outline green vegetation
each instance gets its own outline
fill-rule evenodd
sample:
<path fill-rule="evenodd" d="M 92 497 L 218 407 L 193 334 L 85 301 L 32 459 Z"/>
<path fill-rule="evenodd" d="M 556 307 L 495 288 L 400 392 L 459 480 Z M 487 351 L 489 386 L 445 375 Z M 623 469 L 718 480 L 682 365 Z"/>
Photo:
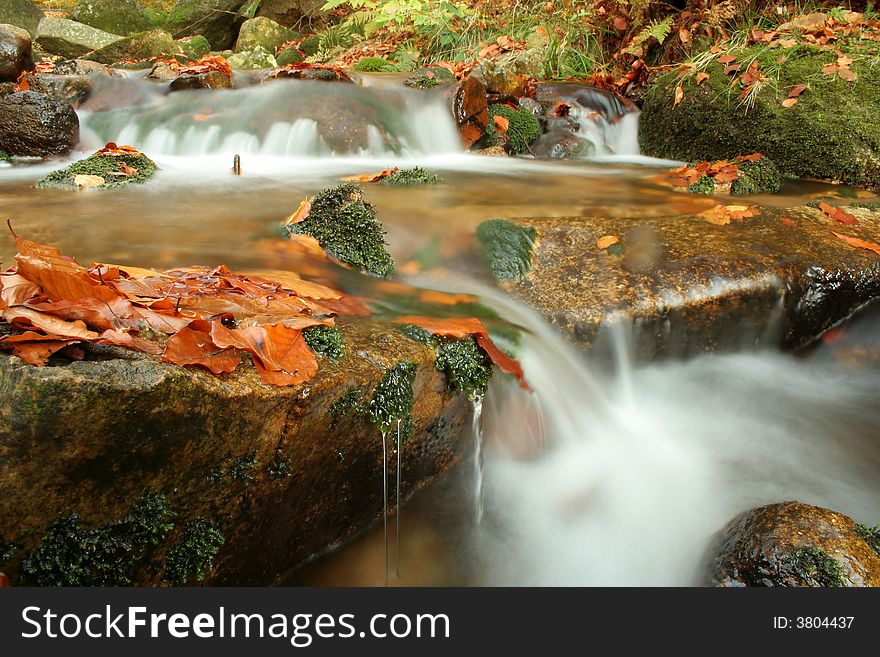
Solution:
<path fill-rule="evenodd" d="M 388 278 L 393 272 L 394 264 L 385 247 L 384 229 L 375 216 L 375 208 L 363 199 L 363 191 L 357 184 L 344 183 L 336 187 L 320 192 L 313 198 L 308 218 L 298 223 L 289 225 L 288 230 L 293 233 L 310 235 L 316 239 L 328 254 L 344 262 L 382 278 Z"/>
<path fill-rule="evenodd" d="M 343 417 L 365 413 L 367 409 L 367 406 L 363 391 L 357 387 L 350 387 L 337 399 L 332 403 L 329 409 L 329 413 L 331 418 L 331 428 L 335 429 Z"/>
<path fill-rule="evenodd" d="M 6 564 L 13 556 L 17 549 L 15 545 L 7 541 L 2 537 L 0 537 L 0 566 Z"/>
<path fill-rule="evenodd" d="M 714 193 L 716 187 L 714 179 L 711 176 L 703 174 L 697 182 L 688 186 L 688 191 L 699 194 L 710 195 Z"/>
<path fill-rule="evenodd" d="M 354 67 L 354 71 L 365 72 L 392 72 L 396 70 L 394 64 L 381 57 L 365 57 L 358 62 Z"/>
<path fill-rule="evenodd" d="M 233 480 L 242 481 L 249 483 L 255 481 L 255 472 L 258 466 L 255 449 L 249 453 L 233 461 L 226 472 Z"/>
<path fill-rule="evenodd" d="M 0 161 L 10 161 L 10 156 L 5 152 L 1 150 L 0 151 Z"/>
<path fill-rule="evenodd" d="M 52 172 L 35 184 L 40 188 L 76 189 L 75 177 L 79 175 L 90 175 L 102 177 L 105 182 L 99 187 L 104 188 L 114 188 L 134 183 L 141 184 L 150 179 L 158 169 L 157 165 L 149 158 L 143 154 L 135 155 L 104 155 L 94 154 L 67 167 Z M 123 171 L 123 167 L 129 168 L 128 175 Z"/>
<path fill-rule="evenodd" d="M 478 346 L 473 338 L 469 337 L 460 339 L 438 338 L 436 349 L 436 368 L 445 374 L 449 387 L 460 391 L 473 401 L 483 397 L 486 391 L 493 372 L 491 360 Z"/>
<path fill-rule="evenodd" d="M 796 550 L 793 559 L 794 572 L 800 577 L 807 586 L 820 587 L 844 587 L 845 583 L 842 577 L 842 570 L 839 562 L 819 548 L 811 547 Z"/>
<path fill-rule="evenodd" d="M 509 152 L 514 155 L 528 152 L 530 144 L 536 140 L 541 134 L 540 126 L 534 114 L 529 109 L 514 109 L 504 105 L 493 104 L 489 108 L 489 123 L 487 129 L 488 144 L 492 146 L 502 144 L 502 138 L 496 127 L 493 117 L 498 116 L 506 118 L 509 123 L 506 133 Z"/>
<path fill-rule="evenodd" d="M 409 169 L 399 170 L 383 178 L 381 182 L 386 185 L 399 186 L 432 185 L 441 182 L 439 177 L 430 173 L 425 169 L 421 167 L 416 167 Z"/>
<path fill-rule="evenodd" d="M 416 70 L 404 80 L 404 85 L 411 88 L 424 89 L 428 89 L 455 82 L 455 78 L 453 74 L 443 67 L 423 67 Z"/>
<path fill-rule="evenodd" d="M 368 416 L 371 422 L 382 432 L 388 432 L 396 425 L 397 421 L 403 421 L 411 412 L 414 402 L 413 387 L 417 370 L 416 364 L 411 362 L 400 362 L 388 370 L 376 386 L 371 397 L 368 408 Z"/>
<path fill-rule="evenodd" d="M 163 579 L 173 584 L 182 586 L 187 584 L 193 580 L 202 581 L 213 568 L 213 560 L 218 553 L 225 540 L 217 524 L 201 518 L 197 518 L 185 525 L 180 540 L 169 549 L 167 556 L 163 575 Z"/>
<path fill-rule="evenodd" d="M 303 331 L 303 336 L 308 346 L 316 353 L 327 357 L 335 361 L 342 357 L 345 351 L 345 345 L 343 337 L 338 328 L 323 325 L 308 328 Z"/>
<path fill-rule="evenodd" d="M 775 164 L 769 158 L 763 157 L 754 161 L 736 162 L 739 170 L 739 177 L 731 185 L 731 194 L 742 195 L 762 193 L 777 193 L 781 187 L 782 176 Z"/>
<path fill-rule="evenodd" d="M 531 255 L 537 233 L 534 228 L 521 226 L 512 222 L 501 219 L 493 219 L 482 223 L 477 229 L 476 236 L 480 242 L 483 257 L 494 277 L 498 280 L 520 279 L 531 270 Z"/>
<path fill-rule="evenodd" d="M 34 586 L 130 586 L 138 568 L 155 547 L 167 537 L 174 525 L 174 514 L 162 494 L 147 493 L 133 505 L 127 515 L 121 519 L 93 529 L 86 528 L 83 520 L 78 514 L 73 513 L 50 524 L 41 543 L 22 563 L 21 574 L 22 584 Z"/>
<path fill-rule="evenodd" d="M 863 524 L 856 524 L 856 532 L 864 539 L 875 553 L 880 557 L 880 526 L 876 526 L 871 528 Z"/>

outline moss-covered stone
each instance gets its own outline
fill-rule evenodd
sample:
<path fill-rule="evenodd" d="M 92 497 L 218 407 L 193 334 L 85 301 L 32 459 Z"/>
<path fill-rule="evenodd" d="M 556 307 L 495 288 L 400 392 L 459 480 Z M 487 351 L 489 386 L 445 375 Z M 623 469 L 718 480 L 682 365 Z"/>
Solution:
<path fill-rule="evenodd" d="M 445 374 L 448 384 L 451 389 L 459 390 L 471 400 L 482 398 L 486 391 L 493 372 L 491 360 L 477 345 L 473 338 L 468 337 L 460 339 L 438 338 L 436 348 L 436 367 Z"/>
<path fill-rule="evenodd" d="M 240 11 L 248 0 L 178 0 L 168 12 L 166 20 L 166 28 L 177 38 L 199 34 L 207 38 L 214 50 L 232 49 L 239 26 L 246 20 Z"/>
<path fill-rule="evenodd" d="M 681 80 L 677 70 L 660 76 L 649 91 L 641 114 L 639 136 L 642 152 L 648 155 L 688 161 L 729 159 L 744 153 L 759 152 L 770 158 L 784 175 L 839 181 L 847 184 L 871 187 L 880 187 L 880 68 L 876 64 L 880 48 L 876 42 L 865 41 L 856 46 L 840 44 L 853 60 L 850 68 L 858 75 L 852 82 L 822 72 L 823 65 L 834 63 L 838 56 L 833 50 L 824 51 L 804 45 L 785 51 L 758 46 L 731 50 L 738 62 L 745 65 L 757 60 L 762 71 L 773 71 L 765 85 L 752 97 L 753 105 L 739 99 L 739 85 L 733 85 L 722 64 L 713 61 L 705 70 L 710 77 L 697 86 L 694 75 Z M 791 108 L 781 105 L 793 87 L 805 83 L 807 88 Z M 680 84 L 684 92 L 683 99 L 675 105 L 674 90 Z M 776 60 L 783 54 L 788 58 L 780 64 Z"/>
<path fill-rule="evenodd" d="M 400 186 L 432 185 L 441 182 L 440 178 L 421 167 L 416 167 L 409 169 L 399 170 L 383 178 L 381 182 L 387 185 Z"/>
<path fill-rule="evenodd" d="M 40 21 L 34 43 L 45 51 L 69 59 L 74 59 L 103 48 L 119 40 L 119 36 L 67 19 L 46 17 Z"/>
<path fill-rule="evenodd" d="M 872 528 L 862 524 L 856 524 L 856 531 L 868 544 L 875 553 L 880 557 L 880 526 L 876 526 Z"/>
<path fill-rule="evenodd" d="M 716 187 L 714 179 L 711 176 L 703 174 L 698 181 L 688 186 L 688 191 L 699 194 L 710 195 L 715 192 Z"/>
<path fill-rule="evenodd" d="M 9 155 L 3 151 L 0 151 L 0 161 L 8 162 L 11 159 Z"/>
<path fill-rule="evenodd" d="M 297 39 L 299 35 L 294 31 L 287 28 L 266 17 L 260 16 L 247 20 L 242 25 L 234 49 L 235 53 L 253 51 L 256 47 L 261 47 L 273 54 L 277 48 L 287 42 Z"/>
<path fill-rule="evenodd" d="M 794 569 L 808 587 L 841 587 L 845 586 L 842 576 L 841 563 L 817 547 L 809 547 L 796 550 L 792 559 Z"/>
<path fill-rule="evenodd" d="M 307 56 L 314 56 L 320 51 L 320 37 L 317 35 L 312 35 L 303 40 L 299 45 L 300 50 Z"/>
<path fill-rule="evenodd" d="M 228 57 L 228 62 L 231 68 L 235 69 L 248 70 L 275 68 L 278 64 L 272 52 L 261 46 L 257 46 L 253 50 L 238 52 Z"/>
<path fill-rule="evenodd" d="M 737 162 L 739 177 L 731 183 L 731 193 L 737 195 L 743 195 L 765 193 L 777 193 L 781 187 L 782 175 L 773 161 L 765 157 L 752 161 Z"/>
<path fill-rule="evenodd" d="M 106 188 L 114 188 L 134 183 L 141 184 L 150 179 L 158 169 L 157 165 L 145 155 L 105 155 L 95 154 L 51 173 L 36 183 L 38 188 L 77 189 L 75 181 L 76 176 L 83 175 L 100 176 L 105 182 L 99 187 Z M 131 170 L 137 170 L 126 175 L 122 169 L 123 165 Z"/>
<path fill-rule="evenodd" d="M 388 432 L 395 426 L 398 421 L 403 421 L 412 411 L 414 402 L 413 389 L 417 368 L 413 362 L 399 362 L 387 371 L 374 390 L 368 406 L 368 415 L 371 422 L 382 432 Z"/>
<path fill-rule="evenodd" d="M 245 455 L 234 460 L 230 465 L 226 472 L 232 480 L 246 482 L 251 482 L 255 480 L 255 472 L 258 466 L 257 455 L 255 450 Z"/>
<path fill-rule="evenodd" d="M 531 267 L 531 256 L 537 232 L 532 228 L 519 225 L 503 219 L 493 219 L 482 223 L 477 229 L 476 236 L 480 242 L 483 258 L 496 280 L 519 279 L 528 273 Z"/>
<path fill-rule="evenodd" d="M 361 72 L 392 72 L 396 70 L 394 64 L 381 57 L 363 57 L 353 68 L 353 70 Z"/>
<path fill-rule="evenodd" d="M 137 0 L 78 0 L 69 17 L 76 21 L 110 33 L 125 36 L 148 30 L 152 26 L 149 18 Z"/>
<path fill-rule="evenodd" d="M 163 578 L 170 583 L 181 586 L 185 585 L 194 581 L 203 581 L 207 574 L 214 568 L 214 560 L 225 541 L 224 537 L 217 524 L 201 518 L 196 518 L 184 526 L 182 538 L 169 549 L 166 559 Z"/>
<path fill-rule="evenodd" d="M 453 74 L 445 68 L 436 66 L 434 67 L 425 67 L 419 68 L 411 73 L 403 82 L 406 87 L 418 89 L 430 89 L 439 86 L 441 86 L 455 83 L 455 78 Z"/>
<path fill-rule="evenodd" d="M 344 183 L 334 188 L 325 190 L 317 194 L 312 201 L 309 214 L 304 221 L 287 226 L 291 233 L 309 235 L 317 240 L 327 253 L 343 262 L 382 278 L 390 277 L 394 268 L 394 263 L 385 247 L 385 234 L 381 223 L 376 219 L 374 207 L 363 198 L 363 191 L 357 184 Z"/>
<path fill-rule="evenodd" d="M 32 0 L 4 0 L 0 5 L 0 23 L 11 24 L 26 30 L 32 37 L 36 36 L 39 23 L 43 17 L 43 13 Z"/>
<path fill-rule="evenodd" d="M 345 351 L 345 345 L 343 337 L 341 333 L 336 327 L 325 326 L 321 325 L 308 328 L 303 331 L 303 336 L 308 346 L 316 353 L 327 357 L 333 360 L 337 360 L 342 357 Z"/>
<path fill-rule="evenodd" d="M 275 57 L 278 66 L 283 66 L 301 63 L 306 59 L 296 46 L 290 46 L 280 51 Z"/>
<path fill-rule="evenodd" d="M 534 114 L 526 108 L 514 109 L 505 105 L 494 104 L 489 106 L 489 122 L 486 129 L 488 146 L 502 145 L 502 139 L 497 130 L 493 117 L 500 116 L 506 118 L 509 122 L 506 134 L 508 151 L 514 155 L 528 152 L 530 144 L 537 140 L 541 133 L 540 126 Z"/>
<path fill-rule="evenodd" d="M 158 57 L 178 55 L 181 51 L 170 33 L 160 29 L 154 29 L 135 34 L 116 41 L 85 56 L 85 59 L 106 64 L 111 64 L 119 62 L 146 60 Z"/>
<path fill-rule="evenodd" d="M 201 35 L 196 35 L 175 40 L 175 42 L 182 53 L 188 60 L 196 60 L 208 54 L 211 50 L 211 46 L 207 39 Z"/>

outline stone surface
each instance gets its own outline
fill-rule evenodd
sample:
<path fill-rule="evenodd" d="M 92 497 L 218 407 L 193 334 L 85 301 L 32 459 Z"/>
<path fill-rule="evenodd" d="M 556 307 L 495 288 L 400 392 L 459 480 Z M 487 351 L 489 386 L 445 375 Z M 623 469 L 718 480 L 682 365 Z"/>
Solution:
<path fill-rule="evenodd" d="M 160 29 L 154 29 L 129 36 L 118 40 L 89 54 L 84 58 L 105 64 L 118 62 L 142 60 L 182 53 L 170 33 Z"/>
<path fill-rule="evenodd" d="M 110 33 L 125 36 L 148 30 L 152 26 L 149 18 L 137 0 L 79 0 L 70 13 L 70 19 Z"/>
<path fill-rule="evenodd" d="M 465 147 L 470 147 L 482 138 L 489 119 L 487 93 L 485 85 L 475 77 L 469 75 L 458 87 L 453 97 L 453 114 L 459 127 L 460 133 Z"/>
<path fill-rule="evenodd" d="M 874 552 L 857 529 L 856 522 L 847 516 L 827 509 L 797 502 L 784 502 L 766 506 L 746 512 L 734 520 L 724 531 L 717 554 L 710 567 L 710 581 L 713 586 L 833 586 L 880 587 L 880 556 Z"/>
<path fill-rule="evenodd" d="M 350 411 L 353 390 L 362 390 L 367 402 L 384 373 L 399 362 L 415 362 L 413 434 L 404 444 L 402 454 L 403 498 L 461 458 L 460 438 L 469 421 L 470 405 L 462 395 L 449 393 L 442 375 L 434 366 L 434 351 L 373 320 L 340 325 L 346 344 L 345 354 L 336 364 L 321 356 L 319 373 L 309 384 L 283 388 L 261 385 L 255 370 L 243 366 L 230 376 L 216 377 L 198 370 L 173 366 L 134 353 L 111 349 L 102 358 L 42 368 L 29 366 L 12 356 L 0 355 L 0 387 L 4 400 L 0 413 L 0 537 L 19 546 L 16 557 L 3 568 L 15 578 L 22 558 L 39 544 L 50 522 L 76 511 L 90 527 L 121 517 L 144 492 L 164 493 L 176 515 L 174 532 L 135 576 L 135 584 L 158 584 L 169 545 L 179 538 L 182 526 L 198 517 L 217 524 L 225 540 L 215 560 L 215 569 L 205 582 L 212 584 L 268 585 L 281 573 L 320 552 L 349 539 L 382 516 L 382 437 L 362 413 Z"/>
<path fill-rule="evenodd" d="M 533 230 L 534 247 L 523 266 L 506 267 L 507 261 L 495 262 L 497 271 L 528 271 L 523 277 L 499 281 L 503 288 L 535 309 L 585 349 L 596 343 L 601 328 L 614 318 L 622 318 L 633 325 L 636 347 L 641 358 L 652 358 L 655 354 L 688 355 L 710 350 L 746 346 L 760 340 L 790 348 L 806 344 L 869 300 L 880 295 L 880 256 L 869 250 L 856 248 L 835 237 L 832 231 L 880 244 L 880 214 L 863 208 L 846 208 L 861 224 L 844 227 L 813 207 L 779 208 L 761 206 L 759 216 L 718 226 L 697 215 L 639 217 L 635 208 L 631 217 L 586 216 L 563 218 L 532 218 L 512 220 L 515 226 Z M 603 236 L 619 236 L 619 243 L 610 249 L 599 248 L 596 241 Z"/>
<path fill-rule="evenodd" d="M 22 71 L 33 70 L 34 64 L 31 37 L 27 31 L 22 28 L 13 25 L 0 23 L 0 82 L 7 81 L 16 81 Z"/>
<path fill-rule="evenodd" d="M 256 69 L 269 69 L 277 67 L 277 62 L 271 52 L 261 46 L 259 46 L 254 49 L 249 51 L 236 53 L 228 58 L 229 65 L 234 69 L 243 69 L 247 70 Z"/>
<path fill-rule="evenodd" d="M 543 55 L 537 51 L 527 50 L 506 53 L 493 61 L 488 59 L 480 61 L 470 74 L 479 80 L 486 86 L 488 92 L 519 97 L 525 93 L 527 80 L 531 77 L 538 78 L 543 76 Z"/>
<path fill-rule="evenodd" d="M 227 89 L 232 87 L 231 79 L 223 73 L 218 71 L 214 71 L 195 75 L 183 75 L 178 77 L 171 82 L 169 87 L 170 91 L 178 91 L 196 89 Z"/>
<path fill-rule="evenodd" d="M 4 0 L 0 5 L 0 23 L 11 24 L 24 29 L 33 37 L 37 35 L 37 28 L 40 22 L 43 17 L 43 13 L 32 0 Z"/>
<path fill-rule="evenodd" d="M 255 50 L 254 49 L 261 46 L 274 55 L 276 48 L 287 42 L 296 39 L 299 35 L 295 32 L 266 17 L 258 17 L 245 21 L 242 25 L 234 49 L 236 53 Z"/>
<path fill-rule="evenodd" d="M 199 35 L 195 35 L 190 37 L 184 37 L 175 41 L 177 45 L 185 56 L 192 60 L 196 60 L 207 54 L 211 51 L 211 46 L 205 37 Z"/>
<path fill-rule="evenodd" d="M 48 97 L 34 91 L 25 91 L 0 98 L 0 150 L 14 156 L 33 156 L 66 155 L 75 147 L 79 139 L 79 124 L 77 116 L 72 107 L 66 102 Z"/>
<path fill-rule="evenodd" d="M 58 18 L 44 18 L 40 22 L 35 39 L 35 43 L 48 52 L 69 59 L 75 59 L 118 41 L 121 37 L 71 20 Z"/>
<path fill-rule="evenodd" d="M 207 38 L 214 50 L 225 50 L 233 47 L 239 27 L 245 20 L 239 13 L 248 0 L 178 0 L 167 14 L 166 28 L 177 38 L 199 34 Z"/>
<path fill-rule="evenodd" d="M 324 0 L 261 0 L 257 13 L 258 16 L 266 17 L 284 26 L 295 29 L 316 32 L 320 30 L 327 22 L 325 14 L 321 11 L 321 7 L 325 4 Z"/>

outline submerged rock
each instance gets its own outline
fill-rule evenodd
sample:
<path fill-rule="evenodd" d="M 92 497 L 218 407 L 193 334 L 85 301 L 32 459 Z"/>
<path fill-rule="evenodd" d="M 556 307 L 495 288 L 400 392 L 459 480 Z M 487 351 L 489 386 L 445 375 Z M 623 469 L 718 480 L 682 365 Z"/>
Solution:
<path fill-rule="evenodd" d="M 458 125 L 463 143 L 468 148 L 472 146 L 483 137 L 489 120 L 487 93 L 485 85 L 476 77 L 470 76 L 460 83 L 453 98 L 453 114 Z"/>
<path fill-rule="evenodd" d="M 125 36 L 148 30 L 151 26 L 151 21 L 137 0 L 79 0 L 70 13 L 70 18 L 76 21 L 110 33 Z"/>
<path fill-rule="evenodd" d="M 48 52 L 69 59 L 76 59 L 118 41 L 122 37 L 71 20 L 58 18 L 44 18 L 39 23 L 35 43 Z"/>
<path fill-rule="evenodd" d="M 39 23 L 43 17 L 43 13 L 32 0 L 4 0 L 0 5 L 0 23 L 13 25 L 26 30 L 32 38 L 36 36 Z"/>
<path fill-rule="evenodd" d="M 13 25 L 0 23 L 0 82 L 7 81 L 16 81 L 22 72 L 32 70 L 34 65 L 31 37 L 26 30 Z"/>
<path fill-rule="evenodd" d="M 31 156 L 66 155 L 75 147 L 79 140 L 79 122 L 75 110 L 67 103 L 30 90 L 0 97 L 0 150 L 12 156 Z"/>
<path fill-rule="evenodd" d="M 712 586 L 855 587 L 880 587 L 880 557 L 865 538 L 867 528 L 844 515 L 827 509 L 797 502 L 784 502 L 755 509 L 740 515 L 724 530 L 716 556 L 710 568 L 710 578 Z"/>
<path fill-rule="evenodd" d="M 11 356 L 0 354 L 0 452 L 4 455 L 0 476 L 0 544 L 14 546 L 0 554 L 0 568 L 21 584 L 212 584 L 267 585 L 287 569 L 347 540 L 382 517 L 382 442 L 376 422 L 408 413 L 401 465 L 404 498 L 462 457 L 461 437 L 469 420 L 470 406 L 464 395 L 450 391 L 435 364 L 435 349 L 406 338 L 399 330 L 370 320 L 338 325 L 346 347 L 337 360 L 323 356 L 319 373 L 309 384 L 287 387 L 263 386 L 253 368 L 241 367 L 223 378 L 114 348 L 97 349 L 85 360 L 36 369 Z M 407 373 L 401 393 L 381 382 L 398 369 Z M 99 551 L 66 550 L 67 545 L 97 544 Z M 111 536 L 127 548 L 101 539 Z"/>
<path fill-rule="evenodd" d="M 143 60 L 159 57 L 180 54 L 181 50 L 174 40 L 170 33 L 160 29 L 155 29 L 139 33 L 120 39 L 85 56 L 86 59 L 106 64 L 121 62 Z"/>
<path fill-rule="evenodd" d="M 109 155 L 99 152 L 66 167 L 52 172 L 36 183 L 36 187 L 74 190 L 84 188 L 113 188 L 135 183 L 140 184 L 150 179 L 159 167 L 149 158 L 142 154 Z"/>
<path fill-rule="evenodd" d="M 258 47 L 262 47 L 272 54 L 280 46 L 299 37 L 297 33 L 285 27 L 266 17 L 258 17 L 245 21 L 241 27 L 234 49 L 235 53 L 251 51 Z"/>

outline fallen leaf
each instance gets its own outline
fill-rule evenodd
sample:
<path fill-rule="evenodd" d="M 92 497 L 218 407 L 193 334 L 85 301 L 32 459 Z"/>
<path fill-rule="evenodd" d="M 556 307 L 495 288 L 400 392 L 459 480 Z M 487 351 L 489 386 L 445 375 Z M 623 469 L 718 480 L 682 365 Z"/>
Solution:
<path fill-rule="evenodd" d="M 286 224 L 289 225 L 300 223 L 309 216 L 311 207 L 312 197 L 306 197 L 299 205 L 295 212 L 287 218 Z"/>
<path fill-rule="evenodd" d="M 73 182 L 78 188 L 83 189 L 99 187 L 105 184 L 105 179 L 101 176 L 86 174 L 80 174 L 74 176 Z"/>
<path fill-rule="evenodd" d="M 179 365 L 197 365 L 205 368 L 215 374 L 233 372 L 241 362 L 241 352 L 234 348 L 219 348 L 213 344 L 210 337 L 207 333 L 184 327 L 171 336 L 166 343 L 164 351 L 161 357 L 163 361 Z"/>
<path fill-rule="evenodd" d="M 682 100 L 684 96 L 683 88 L 680 85 L 675 88 L 674 94 L 674 98 L 673 107 L 677 106 Z"/>
<path fill-rule="evenodd" d="M 611 246 L 618 243 L 620 241 L 618 236 L 608 235 L 601 237 L 597 240 L 596 244 L 599 249 L 606 249 Z"/>
<path fill-rule="evenodd" d="M 722 64 L 728 64 L 732 62 L 736 61 L 736 57 L 732 55 L 728 54 L 717 58 L 716 62 L 717 61 Z"/>
<path fill-rule="evenodd" d="M 731 64 L 725 67 L 724 70 L 724 75 L 730 75 L 737 72 L 741 68 L 741 64 L 737 63 L 735 64 Z"/>
<path fill-rule="evenodd" d="M 880 245 L 858 238 L 845 235 L 832 231 L 832 232 L 837 238 L 854 247 L 872 251 L 878 255 L 880 255 Z"/>
<path fill-rule="evenodd" d="M 506 134 L 509 128 L 509 121 L 507 118 L 500 115 L 493 115 L 493 121 L 498 131 L 502 134 Z"/>
<path fill-rule="evenodd" d="M 796 98 L 806 89 L 806 85 L 800 84 L 792 87 L 788 95 L 789 98 Z"/>
<path fill-rule="evenodd" d="M 0 276 L 0 298 L 6 305 L 11 306 L 23 304 L 35 296 L 40 293 L 41 288 L 17 273 L 5 273 Z"/>
<path fill-rule="evenodd" d="M 827 216 L 837 222 L 846 225 L 858 225 L 859 223 L 855 216 L 846 212 L 840 208 L 821 202 L 818 205 L 819 209 Z"/>
<path fill-rule="evenodd" d="M 696 84 L 699 85 L 704 81 L 708 79 L 710 77 L 709 73 L 701 72 L 696 74 Z"/>
<path fill-rule="evenodd" d="M 48 334 L 56 335 L 62 338 L 72 338 L 88 340 L 96 339 L 98 334 L 88 329 L 84 322 L 77 320 L 70 322 L 48 314 L 22 306 L 4 308 L 2 318 L 11 324 L 20 327 L 33 327 L 41 330 Z"/>
<path fill-rule="evenodd" d="M 101 333 L 96 342 L 104 344 L 126 347 L 144 353 L 157 356 L 163 354 L 163 347 L 159 343 L 145 340 L 127 333 L 108 329 Z"/>
<path fill-rule="evenodd" d="M 780 222 L 789 227 L 797 227 L 798 225 L 794 220 L 788 217 L 780 217 Z"/>
<path fill-rule="evenodd" d="M 353 175 L 342 177 L 341 180 L 345 181 L 365 183 L 373 182 L 377 182 L 390 175 L 400 170 L 396 167 L 392 168 L 389 168 L 379 172 L 365 174 Z M 297 223 L 306 217 L 303 218 L 296 221 L 288 221 L 288 223 Z M 310 207 L 310 199 L 306 199 L 309 201 L 309 209 Z"/>
<path fill-rule="evenodd" d="M 797 103 L 799 99 L 797 98 L 788 98 L 784 100 L 781 103 L 783 107 L 789 108 L 793 106 Z"/>

